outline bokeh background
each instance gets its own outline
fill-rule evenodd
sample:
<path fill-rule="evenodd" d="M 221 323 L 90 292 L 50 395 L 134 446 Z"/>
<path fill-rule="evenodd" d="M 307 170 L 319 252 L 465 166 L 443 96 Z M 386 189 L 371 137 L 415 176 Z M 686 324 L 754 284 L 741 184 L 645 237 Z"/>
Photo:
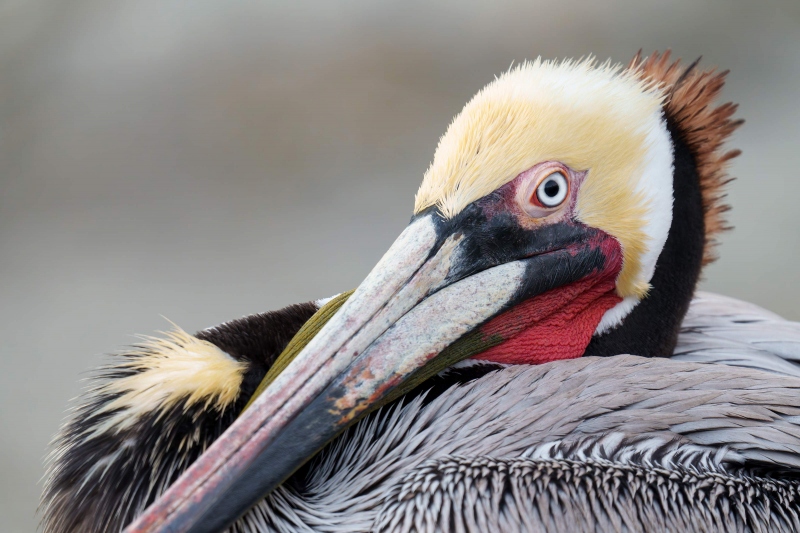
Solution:
<path fill-rule="evenodd" d="M 731 169 L 740 179 L 730 186 L 731 221 L 737 228 L 723 238 L 720 261 L 708 269 L 703 287 L 757 302 L 792 319 L 800 319 L 800 239 L 797 227 L 800 181 L 800 1 L 590 1 L 312 2 L 127 0 L 0 0 L 0 401 L 0 532 L 34 531 L 43 455 L 69 400 L 81 390 L 79 380 L 109 352 L 133 341 L 132 334 L 168 328 L 163 316 L 192 331 L 239 316 L 333 294 L 356 286 L 408 221 L 417 185 L 449 120 L 477 90 L 512 63 L 540 55 L 550 58 L 594 55 L 626 62 L 636 51 L 672 48 L 676 55 L 731 69 L 726 97 L 741 104 L 740 113 L 748 121 L 733 143 L 745 151 Z"/>

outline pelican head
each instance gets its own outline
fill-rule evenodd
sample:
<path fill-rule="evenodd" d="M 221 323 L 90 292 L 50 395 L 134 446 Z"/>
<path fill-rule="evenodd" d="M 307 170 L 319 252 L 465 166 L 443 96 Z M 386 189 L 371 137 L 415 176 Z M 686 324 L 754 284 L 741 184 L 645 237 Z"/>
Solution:
<path fill-rule="evenodd" d="M 714 235 L 724 226 L 718 197 L 725 164 L 735 153 L 719 154 L 715 148 L 739 123 L 730 120 L 735 106 L 709 107 L 725 76 L 670 64 L 667 54 L 635 59 L 626 68 L 592 60 L 556 62 L 538 60 L 518 65 L 482 89 L 455 118 L 442 138 L 416 196 L 412 220 L 353 294 L 330 303 L 306 326 L 318 330 L 221 438 L 132 526 L 132 530 L 217 531 L 227 526 L 360 417 L 443 369 L 471 358 L 505 364 L 531 364 L 583 356 L 627 353 L 649 356 L 669 356 L 704 262 L 710 260 Z"/>

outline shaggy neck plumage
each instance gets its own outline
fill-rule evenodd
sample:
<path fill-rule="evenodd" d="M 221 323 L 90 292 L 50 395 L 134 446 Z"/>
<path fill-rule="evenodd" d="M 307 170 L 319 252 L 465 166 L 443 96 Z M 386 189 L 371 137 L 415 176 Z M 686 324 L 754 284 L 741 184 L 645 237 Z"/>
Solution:
<path fill-rule="evenodd" d="M 696 160 L 675 123 L 667 117 L 667 125 L 674 148 L 673 192 L 674 196 L 672 221 L 667 240 L 657 262 L 655 271 L 651 281 L 652 288 L 648 294 L 615 329 L 594 337 L 585 351 L 585 355 L 608 356 L 620 354 L 632 354 L 649 357 L 669 357 L 673 353 L 681 323 L 689 307 L 702 267 L 705 233 L 703 202 Z"/>

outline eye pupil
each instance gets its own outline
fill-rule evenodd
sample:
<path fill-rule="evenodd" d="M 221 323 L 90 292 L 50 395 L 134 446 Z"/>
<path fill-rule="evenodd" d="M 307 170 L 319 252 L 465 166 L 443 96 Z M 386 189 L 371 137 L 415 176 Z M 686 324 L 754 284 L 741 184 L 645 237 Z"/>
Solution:
<path fill-rule="evenodd" d="M 552 198 L 556 196 L 560 190 L 560 186 L 555 180 L 551 179 L 545 183 L 544 187 L 544 191 L 545 195 Z"/>
<path fill-rule="evenodd" d="M 548 208 L 554 208 L 562 204 L 568 195 L 569 187 L 567 179 L 564 173 L 556 171 L 552 173 L 539 183 L 536 192 L 536 199 L 532 200 L 542 206 Z"/>

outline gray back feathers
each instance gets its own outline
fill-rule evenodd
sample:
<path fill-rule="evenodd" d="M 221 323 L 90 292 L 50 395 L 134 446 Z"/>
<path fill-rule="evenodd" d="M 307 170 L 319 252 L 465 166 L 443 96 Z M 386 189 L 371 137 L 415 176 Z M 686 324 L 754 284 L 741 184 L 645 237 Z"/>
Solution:
<path fill-rule="evenodd" d="M 319 531 L 369 530 L 426 531 L 445 530 L 486 531 L 483 520 L 504 521 L 503 530 L 528 530 L 527 524 L 539 524 L 539 529 L 554 530 L 567 518 L 592 529 L 609 530 L 650 528 L 654 530 L 735 528 L 739 530 L 797 526 L 797 486 L 792 481 L 777 481 L 760 470 L 794 469 L 800 456 L 800 380 L 748 369 L 622 355 L 609 358 L 585 358 L 533 366 L 508 367 L 449 390 L 425 406 L 421 398 L 367 418 L 319 457 L 300 493 L 286 486 L 264 501 L 250 516 L 272 529 L 288 531 L 302 524 Z M 659 522 L 647 517 L 657 499 L 663 515 Z"/>
<path fill-rule="evenodd" d="M 673 360 L 723 364 L 764 370 L 781 374 L 800 377 L 800 327 L 798 323 L 785 320 L 779 316 L 753 304 L 712 293 L 698 291 L 683 322 Z"/>

